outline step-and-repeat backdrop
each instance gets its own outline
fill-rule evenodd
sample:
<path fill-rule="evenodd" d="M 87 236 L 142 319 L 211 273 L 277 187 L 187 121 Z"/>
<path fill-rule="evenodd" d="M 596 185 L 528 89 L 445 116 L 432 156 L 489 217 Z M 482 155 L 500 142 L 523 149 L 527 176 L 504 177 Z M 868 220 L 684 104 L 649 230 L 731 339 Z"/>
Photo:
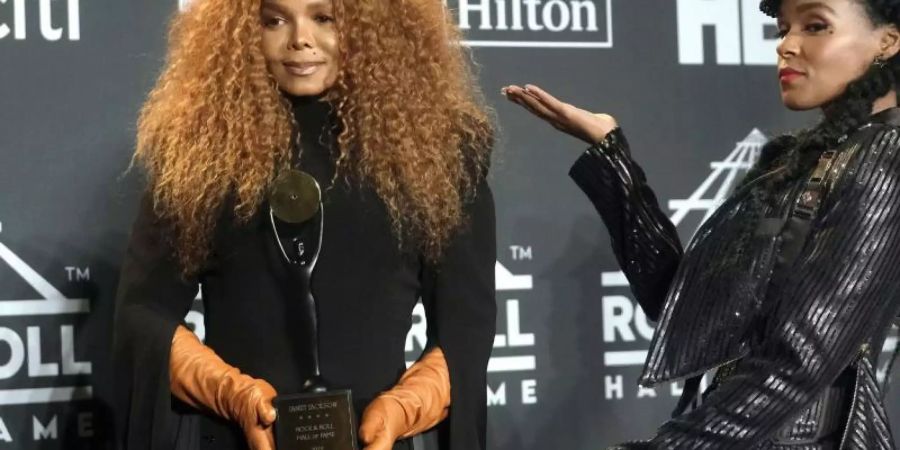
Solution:
<path fill-rule="evenodd" d="M 780 104 L 775 69 L 774 23 L 757 11 L 757 0 L 448 0 L 478 62 L 481 84 L 498 116 L 501 133 L 492 175 L 498 215 L 497 281 L 498 327 L 488 386 L 490 448 L 505 450 L 561 448 L 593 450 L 621 440 L 646 437 L 666 418 L 682 388 L 677 383 L 644 390 L 635 384 L 654 328 L 635 303 L 611 253 L 605 229 L 587 200 L 566 175 L 584 145 L 543 125 L 500 97 L 501 85 L 532 82 L 577 105 L 614 114 L 625 129 L 661 203 L 686 240 L 748 168 L 768 136 L 814 122 L 816 115 L 787 112 Z M 103 0 L 0 0 L 0 449 L 110 449 L 112 431 L 110 351 L 112 307 L 120 262 L 141 187 L 137 176 L 124 173 L 133 150 L 137 110 L 161 68 L 168 19 L 180 8 L 178 0 L 136 1 Z M 406 345 L 412 360 L 425 341 L 424 316 L 418 311 Z M 202 314 L 189 317 L 202 333 Z"/>

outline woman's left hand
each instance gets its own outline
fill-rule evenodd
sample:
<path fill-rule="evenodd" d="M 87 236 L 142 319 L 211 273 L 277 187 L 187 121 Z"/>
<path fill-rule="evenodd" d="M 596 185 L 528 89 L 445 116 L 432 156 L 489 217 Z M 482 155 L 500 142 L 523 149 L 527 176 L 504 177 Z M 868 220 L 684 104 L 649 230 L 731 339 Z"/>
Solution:
<path fill-rule="evenodd" d="M 363 413 L 359 432 L 360 438 L 366 445 L 365 450 L 391 450 L 395 440 L 402 438 L 407 438 L 425 431 L 446 418 L 451 400 L 449 370 L 443 351 L 440 347 L 433 347 L 416 362 L 406 370 L 394 387 L 378 396 L 368 405 Z"/>
<path fill-rule="evenodd" d="M 394 423 L 396 417 L 405 417 L 405 412 L 395 399 L 378 396 L 368 405 L 363 414 L 359 431 L 360 438 L 365 445 L 364 450 L 392 450 L 394 442 L 399 438 L 397 430 L 403 428 L 402 424 Z"/>
<path fill-rule="evenodd" d="M 562 101 L 535 85 L 527 85 L 523 88 L 515 85 L 510 85 L 502 88 L 501 92 L 508 100 L 521 106 L 537 117 L 543 120 L 558 130 L 582 140 L 591 145 L 599 143 L 613 130 L 618 126 L 617 121 L 610 114 L 594 113 Z"/>

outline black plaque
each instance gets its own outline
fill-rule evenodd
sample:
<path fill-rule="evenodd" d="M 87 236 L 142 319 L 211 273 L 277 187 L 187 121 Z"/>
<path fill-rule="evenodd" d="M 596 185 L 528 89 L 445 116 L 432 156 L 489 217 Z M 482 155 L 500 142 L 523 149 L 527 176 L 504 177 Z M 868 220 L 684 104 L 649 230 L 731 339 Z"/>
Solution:
<path fill-rule="evenodd" d="M 273 404 L 277 410 L 277 419 L 275 423 L 276 450 L 357 450 L 357 428 L 350 390 L 333 390 L 335 391 L 303 393 L 276 397 Z"/>

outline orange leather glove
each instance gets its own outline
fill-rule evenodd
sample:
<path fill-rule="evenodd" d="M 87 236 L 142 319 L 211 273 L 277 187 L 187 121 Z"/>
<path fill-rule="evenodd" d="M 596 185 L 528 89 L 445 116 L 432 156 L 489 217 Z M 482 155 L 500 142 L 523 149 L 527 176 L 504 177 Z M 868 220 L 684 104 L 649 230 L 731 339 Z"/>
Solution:
<path fill-rule="evenodd" d="M 274 450 L 275 446 L 271 427 L 276 417 L 276 411 L 271 402 L 276 395 L 275 389 L 267 382 L 241 373 L 239 369 L 225 363 L 213 350 L 206 346 L 188 329 L 179 325 L 174 335 L 171 348 L 169 369 L 170 377 L 170 387 L 173 395 L 187 404 L 198 409 L 206 408 L 223 418 L 237 422 L 243 430 L 251 450 Z"/>
<path fill-rule="evenodd" d="M 363 414 L 359 435 L 366 445 L 365 450 L 390 450 L 396 440 L 409 437 L 423 432 L 434 426 L 447 417 L 451 400 L 449 370 L 442 350 L 436 346 L 409 368 L 394 387 L 380 395 L 368 405 Z"/>

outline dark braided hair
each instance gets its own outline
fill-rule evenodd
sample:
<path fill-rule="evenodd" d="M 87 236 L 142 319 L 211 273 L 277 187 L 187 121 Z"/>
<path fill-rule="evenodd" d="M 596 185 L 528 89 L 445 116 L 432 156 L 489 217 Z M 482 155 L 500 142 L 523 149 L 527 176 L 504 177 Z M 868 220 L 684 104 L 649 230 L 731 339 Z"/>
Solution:
<path fill-rule="evenodd" d="M 869 121 L 874 101 L 888 93 L 900 78 L 900 62 L 893 57 L 883 69 L 873 65 L 862 77 L 848 84 L 845 92 L 824 108 L 826 116 L 814 127 L 775 137 L 763 147 L 759 159 L 744 179 L 745 183 L 774 168 L 783 166 L 787 169 L 772 178 L 764 186 L 769 190 L 776 185 L 796 179 L 809 171 L 816 163 L 820 154 L 829 149 L 833 149 L 847 136 Z"/>

